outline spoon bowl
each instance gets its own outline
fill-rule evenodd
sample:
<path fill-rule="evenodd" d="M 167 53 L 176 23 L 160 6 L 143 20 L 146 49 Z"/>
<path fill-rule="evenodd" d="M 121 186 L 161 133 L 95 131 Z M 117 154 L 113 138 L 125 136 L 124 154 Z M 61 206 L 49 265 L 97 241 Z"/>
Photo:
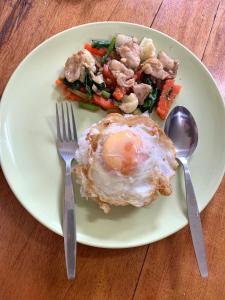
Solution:
<path fill-rule="evenodd" d="M 185 107 L 181 106 L 176 106 L 173 110 L 169 115 L 166 121 L 165 127 L 164 129 L 166 134 L 173 142 L 175 146 L 177 158 L 184 158 L 188 159 L 192 155 L 196 148 L 198 143 L 198 131 L 196 123 L 192 115 Z"/>

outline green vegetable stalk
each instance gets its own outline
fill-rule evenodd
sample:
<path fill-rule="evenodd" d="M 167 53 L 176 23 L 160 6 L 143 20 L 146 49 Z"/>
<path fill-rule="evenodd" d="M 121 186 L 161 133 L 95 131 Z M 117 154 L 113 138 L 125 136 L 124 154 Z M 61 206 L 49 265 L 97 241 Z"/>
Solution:
<path fill-rule="evenodd" d="M 78 90 L 74 90 L 70 89 L 70 91 L 78 96 L 85 101 L 87 101 L 88 103 L 89 99 L 89 95 Z"/>
<path fill-rule="evenodd" d="M 93 82 L 90 75 L 89 71 L 86 67 L 85 69 L 85 73 L 84 84 L 89 98 L 90 100 L 93 94 L 92 88 Z"/>
<path fill-rule="evenodd" d="M 108 48 L 110 46 L 111 42 L 112 41 L 106 40 L 92 40 L 92 47 L 95 48 L 99 48 L 97 49 L 104 48 Z"/>
<path fill-rule="evenodd" d="M 116 37 L 113 37 L 109 46 L 106 53 L 102 58 L 102 64 L 105 64 L 107 60 L 107 59 L 113 50 L 114 50 L 116 41 Z"/>
<path fill-rule="evenodd" d="M 96 111 L 100 108 L 99 107 L 93 104 L 89 103 L 87 103 L 79 102 L 79 107 L 85 109 L 92 111 Z"/>
<path fill-rule="evenodd" d="M 159 89 L 156 87 L 155 86 L 152 81 L 149 77 L 145 76 L 143 80 L 145 82 L 143 83 L 149 84 L 152 88 L 152 90 L 145 100 L 143 105 L 138 107 L 141 109 L 142 113 L 143 112 L 147 111 L 152 112 L 152 111 L 154 107 L 157 103 L 159 96 Z"/>
<path fill-rule="evenodd" d="M 104 90 L 101 92 L 101 93 L 103 97 L 107 99 L 110 98 L 111 94 L 108 92 Z"/>

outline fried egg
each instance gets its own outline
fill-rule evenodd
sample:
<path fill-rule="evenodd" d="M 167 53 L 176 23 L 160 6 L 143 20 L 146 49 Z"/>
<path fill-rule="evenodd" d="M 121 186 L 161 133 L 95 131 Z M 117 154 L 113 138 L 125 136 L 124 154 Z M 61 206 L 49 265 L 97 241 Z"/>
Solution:
<path fill-rule="evenodd" d="M 106 214 L 112 205 L 119 206 L 132 205 L 136 207 L 142 207 L 147 205 L 157 198 L 158 194 L 170 195 L 172 191 L 170 181 L 173 176 L 178 165 L 175 158 L 175 148 L 172 142 L 165 134 L 155 122 L 145 115 L 129 115 L 123 116 L 117 113 L 113 113 L 108 115 L 98 123 L 91 126 L 79 139 L 79 147 L 76 152 L 76 162 L 75 171 L 77 179 L 81 186 L 81 195 L 84 197 L 94 199 Z"/>

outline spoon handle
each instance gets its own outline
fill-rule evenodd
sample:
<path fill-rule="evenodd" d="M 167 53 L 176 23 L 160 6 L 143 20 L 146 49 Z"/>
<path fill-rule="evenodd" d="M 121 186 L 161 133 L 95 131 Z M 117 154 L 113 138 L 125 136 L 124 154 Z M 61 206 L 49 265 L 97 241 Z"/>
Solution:
<path fill-rule="evenodd" d="M 208 277 L 208 270 L 206 256 L 205 244 L 203 234 L 201 221 L 197 203 L 195 194 L 188 166 L 186 160 L 179 159 L 183 167 L 185 180 L 186 193 L 186 197 L 188 213 L 189 224 L 193 243 L 196 257 L 198 264 L 199 269 L 202 277 Z"/>

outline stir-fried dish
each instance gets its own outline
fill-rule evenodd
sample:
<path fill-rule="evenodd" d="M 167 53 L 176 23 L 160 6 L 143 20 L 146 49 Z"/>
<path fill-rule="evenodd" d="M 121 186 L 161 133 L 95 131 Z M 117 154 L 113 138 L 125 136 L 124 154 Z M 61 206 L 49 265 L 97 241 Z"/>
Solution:
<path fill-rule="evenodd" d="M 69 100 L 78 101 L 81 108 L 97 111 L 100 107 L 105 110 L 130 114 L 139 114 L 146 111 L 151 112 L 155 106 L 156 111 L 160 118 L 165 119 L 172 103 L 182 87 L 175 82 L 178 66 L 178 61 L 168 56 L 165 52 L 161 51 L 157 53 L 152 39 L 144 37 L 140 42 L 134 37 L 119 34 L 110 40 L 94 40 L 90 43 L 86 43 L 83 49 L 69 57 L 65 64 L 63 74 L 56 80 L 56 84 L 65 98 Z"/>

